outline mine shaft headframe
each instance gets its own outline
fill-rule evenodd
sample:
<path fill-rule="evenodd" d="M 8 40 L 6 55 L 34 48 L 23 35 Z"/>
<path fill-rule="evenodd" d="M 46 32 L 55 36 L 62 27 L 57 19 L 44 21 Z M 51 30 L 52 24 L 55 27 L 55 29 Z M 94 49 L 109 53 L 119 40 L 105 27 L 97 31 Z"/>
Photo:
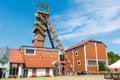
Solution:
<path fill-rule="evenodd" d="M 53 35 L 54 35 L 54 37 L 60 49 L 64 55 L 65 53 L 64 47 L 62 46 L 62 44 L 59 39 L 58 36 L 57 36 L 56 31 L 54 29 L 48 17 L 49 15 L 50 6 L 46 4 L 42 3 L 41 2 L 37 3 L 37 13 L 35 14 L 36 17 L 40 18 L 43 22 L 45 22 L 48 26 L 47 27 L 49 26 L 49 28 Z M 68 59 L 67 55 L 65 55 L 65 58 L 68 63 L 70 65 L 70 68 L 72 70 L 72 72 L 74 72 L 74 69 L 71 63 L 70 63 L 70 60 Z M 54 43 L 52 42 L 52 39 L 50 39 L 51 43 Z M 44 9 L 43 11 L 42 9 Z M 49 32 L 48 32 L 49 33 Z M 49 34 L 48 34 L 49 35 Z M 49 38 L 50 38 L 50 37 Z M 54 44 L 53 44 L 54 45 Z"/>
<path fill-rule="evenodd" d="M 37 5 L 37 10 L 42 9 L 40 8 L 44 8 L 48 13 L 50 10 L 50 5 L 40 2 L 38 2 Z"/>

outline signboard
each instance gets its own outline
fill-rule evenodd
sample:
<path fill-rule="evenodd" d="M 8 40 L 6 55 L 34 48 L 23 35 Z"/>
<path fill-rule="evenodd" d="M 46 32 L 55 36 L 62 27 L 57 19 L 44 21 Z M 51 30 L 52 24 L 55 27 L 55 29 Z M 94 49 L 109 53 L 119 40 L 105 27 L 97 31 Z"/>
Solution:
<path fill-rule="evenodd" d="M 12 64 L 12 67 L 17 67 L 19 65 L 15 64 Z"/>

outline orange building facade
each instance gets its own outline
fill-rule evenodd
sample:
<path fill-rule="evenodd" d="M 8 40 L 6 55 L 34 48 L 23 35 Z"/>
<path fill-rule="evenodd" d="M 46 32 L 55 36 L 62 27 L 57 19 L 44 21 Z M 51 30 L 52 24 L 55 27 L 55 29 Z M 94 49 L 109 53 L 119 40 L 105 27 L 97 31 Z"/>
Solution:
<path fill-rule="evenodd" d="M 40 31 L 39 29 L 35 28 L 33 32 L 34 34 L 35 32 L 35 37 L 33 41 L 32 42 L 32 46 L 23 46 L 18 49 L 10 49 L 9 55 L 10 59 L 10 66 L 9 77 L 29 77 L 46 76 L 53 76 L 57 74 L 58 76 L 60 71 L 59 65 L 57 68 L 56 65 L 59 61 L 60 63 L 59 50 L 60 49 L 54 48 L 48 48 L 44 47 L 45 34 Z"/>
<path fill-rule="evenodd" d="M 92 39 L 87 39 L 89 40 L 84 40 L 81 42 L 71 47 L 66 50 L 66 54 L 68 57 L 70 61 L 70 62 L 72 65 L 74 72 L 84 72 L 97 71 L 99 70 L 98 63 L 101 62 L 102 62 L 106 65 L 104 66 L 108 66 L 108 61 L 107 56 L 106 47 L 101 41 L 97 41 Z M 66 64 L 65 67 L 65 72 L 68 73 L 66 72 L 70 73 L 71 71 L 69 67 L 69 64 Z"/>
<path fill-rule="evenodd" d="M 10 49 L 10 73 L 9 77 L 30 77 L 45 76 L 53 76 L 55 75 L 54 70 L 55 72 L 55 62 L 56 64 L 59 60 L 59 50 L 57 49 L 48 48 L 44 48 L 32 46 L 23 46 L 19 49 Z"/>

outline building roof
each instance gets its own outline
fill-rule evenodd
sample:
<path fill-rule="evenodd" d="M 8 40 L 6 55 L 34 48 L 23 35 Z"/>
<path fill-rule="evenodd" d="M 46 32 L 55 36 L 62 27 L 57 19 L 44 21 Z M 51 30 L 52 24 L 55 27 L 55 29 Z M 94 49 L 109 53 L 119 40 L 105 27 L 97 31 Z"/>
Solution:
<path fill-rule="evenodd" d="M 110 68 L 120 68 L 120 60 L 119 60 L 114 63 L 108 66 Z"/>
<path fill-rule="evenodd" d="M 21 50 L 15 49 L 10 49 L 10 63 L 24 63 L 24 61 L 23 54 L 19 51 Z"/>
<path fill-rule="evenodd" d="M 43 59 L 37 58 L 35 58 L 31 57 L 33 58 L 27 57 L 25 59 L 25 64 L 26 68 L 54 68 L 54 64 L 53 66 L 52 61 L 50 58 L 41 58 Z"/>
<path fill-rule="evenodd" d="M 83 40 L 79 43 L 72 46 L 65 51 L 71 50 L 78 47 L 82 46 L 89 42 L 96 42 L 104 44 L 106 46 L 103 42 L 91 39 L 87 39 L 89 40 Z"/>

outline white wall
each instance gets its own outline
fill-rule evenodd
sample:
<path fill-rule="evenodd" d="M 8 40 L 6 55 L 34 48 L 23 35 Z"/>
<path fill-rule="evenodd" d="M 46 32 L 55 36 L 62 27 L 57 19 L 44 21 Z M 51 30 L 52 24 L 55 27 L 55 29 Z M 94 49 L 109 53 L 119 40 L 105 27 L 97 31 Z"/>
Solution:
<path fill-rule="evenodd" d="M 54 77 L 52 76 L 54 76 L 53 73 L 53 69 L 50 69 L 50 76 Z"/>
<path fill-rule="evenodd" d="M 19 77 L 22 76 L 23 72 L 23 70 L 22 72 L 23 68 L 22 64 L 20 64 L 18 70 L 18 75 Z"/>
<path fill-rule="evenodd" d="M 44 69 L 37 69 L 37 73 L 36 71 L 37 76 L 45 76 L 46 74 L 46 70 Z"/>
<path fill-rule="evenodd" d="M 36 75 L 39 76 L 46 76 L 46 69 L 37 69 L 36 71 Z M 28 77 L 31 77 L 32 75 L 32 69 L 28 69 Z M 53 73 L 53 69 L 50 69 L 50 73 L 49 71 L 50 76 L 54 76 Z"/>
<path fill-rule="evenodd" d="M 46 76 L 46 69 L 37 69 L 37 73 L 36 71 L 37 76 Z M 50 76 L 53 76 L 53 69 L 48 70 L 51 72 L 49 72 Z"/>
<path fill-rule="evenodd" d="M 28 77 L 31 77 L 32 75 L 32 69 L 28 69 Z"/>

